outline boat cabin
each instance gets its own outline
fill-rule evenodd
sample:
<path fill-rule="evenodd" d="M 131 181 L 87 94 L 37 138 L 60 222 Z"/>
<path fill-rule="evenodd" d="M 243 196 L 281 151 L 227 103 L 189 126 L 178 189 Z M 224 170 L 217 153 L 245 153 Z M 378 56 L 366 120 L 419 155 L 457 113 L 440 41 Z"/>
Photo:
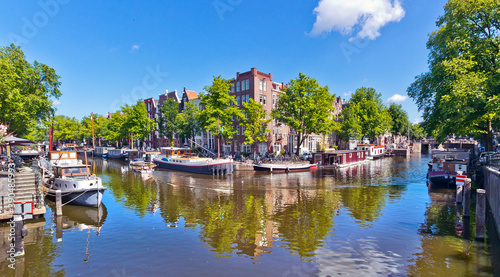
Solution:
<path fill-rule="evenodd" d="M 357 145 L 356 150 L 358 150 L 365 151 L 365 155 L 370 156 L 383 156 L 385 153 L 385 146 L 381 145 L 367 144 L 361 144 L 361 143 Z"/>
<path fill-rule="evenodd" d="M 56 166 L 54 171 L 56 179 L 57 178 L 63 178 L 82 176 L 86 176 L 89 174 L 88 169 L 85 165 L 65 165 L 63 166 Z"/>
<path fill-rule="evenodd" d="M 161 154 L 166 156 L 167 157 L 177 157 L 186 155 L 190 155 L 192 154 L 192 150 L 189 148 L 185 148 L 167 147 L 163 147 L 159 150 L 161 150 Z"/>
<path fill-rule="evenodd" d="M 53 152 L 49 152 L 49 162 L 55 165 L 69 164 L 73 165 L 82 164 L 80 163 L 82 162 L 77 159 L 77 152 L 75 151 L 51 151 Z"/>
<path fill-rule="evenodd" d="M 324 165 L 328 165 L 345 166 L 365 161 L 366 157 L 365 151 L 359 150 L 340 150 L 342 151 L 326 152 L 317 152 L 313 153 L 311 163 L 315 164 Z"/>

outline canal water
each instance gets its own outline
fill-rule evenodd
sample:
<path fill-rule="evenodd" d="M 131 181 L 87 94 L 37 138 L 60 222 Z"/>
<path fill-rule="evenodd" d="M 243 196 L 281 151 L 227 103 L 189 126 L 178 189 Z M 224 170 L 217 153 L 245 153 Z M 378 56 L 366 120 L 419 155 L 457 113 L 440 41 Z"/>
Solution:
<path fill-rule="evenodd" d="M 28 235 L 25 239 L 25 257 L 16 260 L 14 271 L 6 259 L 8 226 L 0 225 L 0 231 L 3 235 L 0 269 L 0 276 L 268 276 L 493 276 L 498 273 L 499 252 L 496 234 L 482 243 L 463 238 L 464 232 L 474 237 L 473 227 L 459 234 L 455 229 L 457 214 L 452 190 L 429 192 L 425 186 L 428 156 L 396 157 L 373 161 L 355 167 L 286 174 L 262 174 L 249 171 L 237 171 L 231 176 L 209 176 L 160 170 L 146 177 L 132 172 L 124 162 L 96 160 L 96 171 L 107 187 L 100 209 L 64 205 L 62 218 L 53 216 L 53 204 L 49 202 L 46 217 L 28 223 Z"/>

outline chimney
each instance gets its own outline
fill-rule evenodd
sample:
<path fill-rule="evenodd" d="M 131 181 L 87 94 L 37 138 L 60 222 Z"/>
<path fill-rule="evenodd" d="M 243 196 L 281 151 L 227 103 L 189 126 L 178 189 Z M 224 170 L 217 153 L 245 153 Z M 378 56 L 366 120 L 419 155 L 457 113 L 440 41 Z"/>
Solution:
<path fill-rule="evenodd" d="M 251 68 L 251 71 L 252 75 L 257 75 L 257 69 L 255 68 Z"/>
<path fill-rule="evenodd" d="M 272 77 L 273 77 L 272 73 L 269 73 L 270 77 L 270 81 L 272 82 Z"/>
<path fill-rule="evenodd" d="M 238 79 L 240 75 L 240 72 L 237 72 L 236 76 L 238 77 L 235 79 Z"/>

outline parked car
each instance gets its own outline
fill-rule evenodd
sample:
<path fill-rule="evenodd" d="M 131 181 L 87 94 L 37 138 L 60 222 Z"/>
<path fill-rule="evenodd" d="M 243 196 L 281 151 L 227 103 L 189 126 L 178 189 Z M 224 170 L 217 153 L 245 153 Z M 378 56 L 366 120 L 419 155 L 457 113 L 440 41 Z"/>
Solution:
<path fill-rule="evenodd" d="M 312 155 L 311 153 L 307 153 L 307 152 L 302 154 L 298 157 L 302 160 L 310 160 L 312 159 Z"/>
<path fill-rule="evenodd" d="M 486 164 L 486 163 L 488 160 L 488 156 L 493 155 L 491 154 L 495 154 L 495 152 L 483 152 L 480 154 L 479 161 L 481 164 L 482 165 Z"/>

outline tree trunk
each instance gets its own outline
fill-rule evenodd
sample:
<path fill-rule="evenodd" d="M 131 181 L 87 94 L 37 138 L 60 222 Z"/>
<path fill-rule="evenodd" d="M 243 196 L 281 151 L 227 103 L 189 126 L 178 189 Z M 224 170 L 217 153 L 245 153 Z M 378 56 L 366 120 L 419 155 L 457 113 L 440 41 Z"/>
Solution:
<path fill-rule="evenodd" d="M 302 137 L 300 133 L 297 133 L 297 144 L 296 148 L 297 147 L 295 152 L 296 156 L 299 156 L 300 154 L 301 136 Z"/>
<path fill-rule="evenodd" d="M 485 143 L 485 147 L 486 151 L 493 151 L 493 136 L 492 125 L 492 121 L 490 118 L 487 122 L 488 126 L 488 133 L 486 134 Z"/>

